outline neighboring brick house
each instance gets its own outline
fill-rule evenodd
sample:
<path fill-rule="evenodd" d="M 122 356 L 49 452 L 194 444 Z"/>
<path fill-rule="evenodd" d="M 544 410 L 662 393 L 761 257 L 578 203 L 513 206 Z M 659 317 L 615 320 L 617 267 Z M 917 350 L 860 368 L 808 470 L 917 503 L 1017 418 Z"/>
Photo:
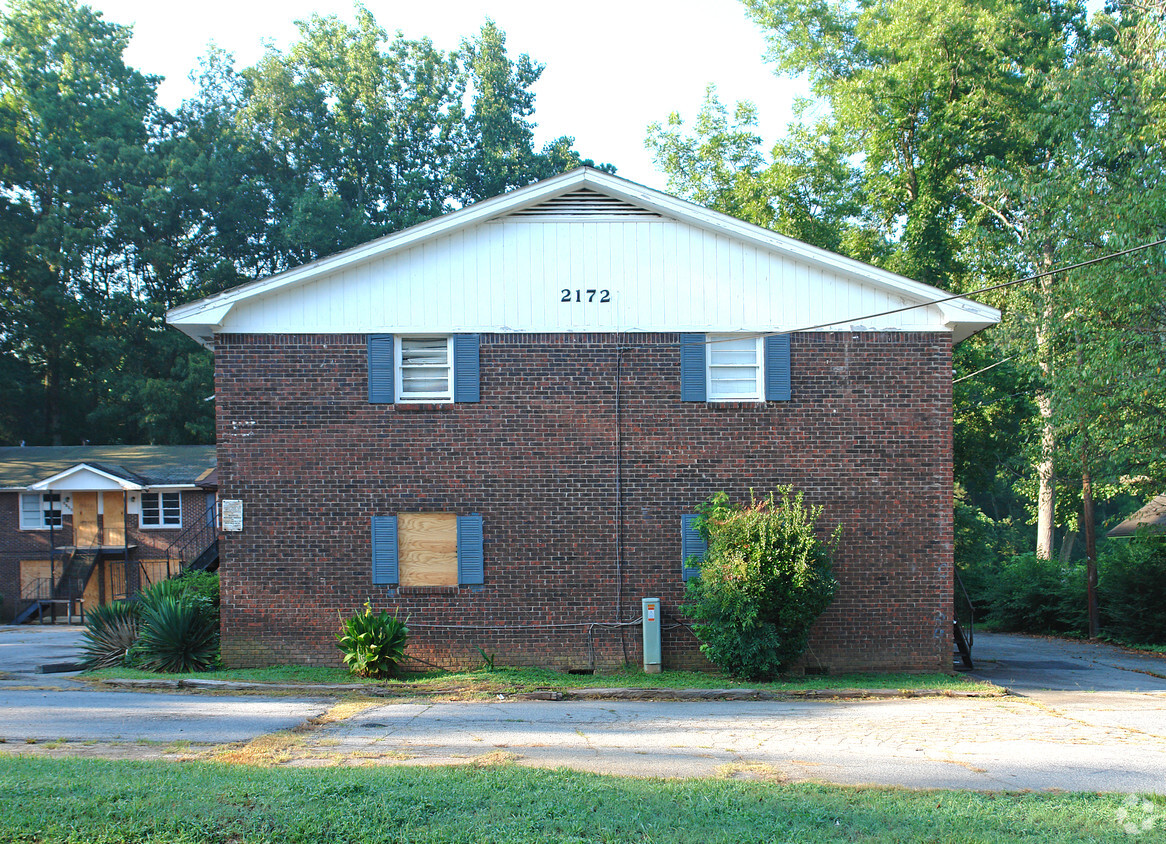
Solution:
<path fill-rule="evenodd" d="M 65 447 L 1 447 L 0 452 L 0 615 L 6 621 L 23 614 L 31 619 L 51 609 L 65 612 L 90 607 L 132 594 L 137 588 L 177 572 L 180 562 L 190 562 L 197 550 L 186 539 L 206 545 L 214 542 L 215 446 L 69 446 Z"/>
<path fill-rule="evenodd" d="M 442 665 L 481 664 L 480 648 L 502 663 L 532 663 L 575 669 L 612 666 L 641 658 L 637 619 L 644 596 L 663 601 L 665 667 L 706 665 L 681 615 L 687 519 L 701 500 L 722 489 L 737 498 L 792 483 L 824 511 L 821 530 L 845 529 L 836 562 L 838 597 L 814 628 L 806 667 L 821 670 L 950 670 L 952 645 L 952 344 L 998 321 L 998 311 L 585 167 L 315 262 L 169 311 L 168 322 L 215 350 L 220 496 L 241 508 L 242 520 L 222 536 L 223 660 L 237 666 L 277 662 L 338 664 L 338 616 L 356 612 L 366 600 L 410 619 L 410 654 Z"/>

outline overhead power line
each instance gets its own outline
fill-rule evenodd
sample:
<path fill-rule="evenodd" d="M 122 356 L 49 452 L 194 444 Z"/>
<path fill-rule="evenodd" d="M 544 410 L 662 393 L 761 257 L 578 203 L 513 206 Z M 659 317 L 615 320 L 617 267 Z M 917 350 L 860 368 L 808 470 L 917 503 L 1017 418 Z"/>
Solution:
<path fill-rule="evenodd" d="M 706 339 L 705 344 L 720 342 L 751 336 L 758 337 L 779 336 L 811 331 L 863 321 L 892 315 L 962 299 L 1034 281 L 1107 261 L 1165 244 L 1166 238 L 1162 238 L 1155 241 L 1069 265 L 1048 270 L 1028 276 L 958 294 L 954 294 L 928 301 L 905 306 L 885 311 L 857 316 L 808 326 L 769 332 L 747 332 L 728 338 Z"/>
<path fill-rule="evenodd" d="M 1014 356 L 1009 356 L 1005 358 L 969 374 L 953 380 L 952 384 L 955 384 L 978 375 L 1013 359 Z"/>

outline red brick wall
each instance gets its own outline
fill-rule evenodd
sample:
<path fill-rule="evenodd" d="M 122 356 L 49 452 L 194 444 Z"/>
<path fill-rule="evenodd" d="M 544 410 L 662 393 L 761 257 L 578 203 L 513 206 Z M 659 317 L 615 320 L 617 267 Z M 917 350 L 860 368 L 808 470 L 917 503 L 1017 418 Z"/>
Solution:
<path fill-rule="evenodd" d="M 337 664 L 338 613 L 351 614 L 366 600 L 410 618 L 412 654 L 439 664 L 479 664 L 478 646 L 505 663 L 535 663 L 566 668 L 640 661 L 640 629 L 610 626 L 639 616 L 641 597 L 660 597 L 665 615 L 665 666 L 704 666 L 691 633 L 680 625 L 680 517 L 718 489 L 737 498 L 789 482 L 825 508 L 822 532 L 841 522 L 845 531 L 836 563 L 838 598 L 815 627 L 807 663 L 831 670 L 950 669 L 952 600 L 951 345 L 948 335 L 895 333 L 796 334 L 792 340 L 792 402 L 709 404 L 680 402 L 677 334 L 482 335 L 480 403 L 421 409 L 367 404 L 365 336 L 223 335 L 216 350 L 220 496 L 244 501 L 244 531 L 223 537 L 223 659 L 234 666 L 282 662 Z M 396 591 L 370 582 L 370 516 L 423 510 L 484 516 L 485 587 Z M 621 418 L 620 501 L 617 505 L 616 367 Z M 622 562 L 617 564 L 616 515 L 622 520 Z"/>

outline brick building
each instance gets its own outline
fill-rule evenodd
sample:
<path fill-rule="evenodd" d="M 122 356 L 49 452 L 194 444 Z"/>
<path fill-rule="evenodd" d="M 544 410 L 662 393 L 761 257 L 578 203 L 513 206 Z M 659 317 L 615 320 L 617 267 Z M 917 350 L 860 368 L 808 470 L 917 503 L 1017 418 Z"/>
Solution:
<path fill-rule="evenodd" d="M 664 667 L 704 664 L 680 611 L 691 539 L 684 529 L 698 502 L 722 489 L 737 497 L 791 483 L 824 508 L 823 531 L 841 523 L 845 533 L 836 561 L 839 595 L 814 629 L 806 665 L 824 671 L 950 668 L 952 599 L 951 351 L 953 343 L 997 321 L 995 310 L 787 238 L 586 167 L 482 203 L 285 273 L 171 310 L 168 321 L 215 351 L 220 496 L 239 518 L 222 536 L 223 654 L 230 665 L 288 662 L 337 664 L 338 614 L 354 613 L 366 600 L 409 618 L 411 655 L 439 664 L 479 664 L 479 648 L 502 662 L 584 669 L 638 661 L 640 598 L 658 597 L 664 610 Z"/>
<path fill-rule="evenodd" d="M 52 610 L 66 614 L 130 595 L 140 587 L 171 575 L 214 542 L 215 446 L 114 446 L 0 447 L 0 619 L 33 618 Z"/>

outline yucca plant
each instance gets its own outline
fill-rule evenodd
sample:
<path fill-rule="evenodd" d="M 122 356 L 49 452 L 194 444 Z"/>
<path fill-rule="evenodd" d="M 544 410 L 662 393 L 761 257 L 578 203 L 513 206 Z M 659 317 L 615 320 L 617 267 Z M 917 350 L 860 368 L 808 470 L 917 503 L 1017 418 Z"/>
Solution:
<path fill-rule="evenodd" d="M 162 595 L 142 603 L 139 638 L 132 652 L 133 664 L 142 669 L 160 672 L 206 671 L 213 666 L 218 654 L 216 629 L 207 620 L 199 608 L 172 595 Z"/>
<path fill-rule="evenodd" d="M 129 663 L 129 653 L 138 638 L 139 624 L 138 605 L 117 601 L 98 606 L 90 610 L 86 617 L 86 629 L 83 635 L 84 661 L 87 669 L 95 669 L 125 665 Z"/>
<path fill-rule="evenodd" d="M 343 660 L 353 674 L 362 677 L 388 677 L 392 675 L 403 658 L 408 636 L 407 624 L 383 611 L 375 614 L 367 601 L 363 612 L 341 621 L 341 631 L 337 636 L 338 646 L 343 653 Z"/>

